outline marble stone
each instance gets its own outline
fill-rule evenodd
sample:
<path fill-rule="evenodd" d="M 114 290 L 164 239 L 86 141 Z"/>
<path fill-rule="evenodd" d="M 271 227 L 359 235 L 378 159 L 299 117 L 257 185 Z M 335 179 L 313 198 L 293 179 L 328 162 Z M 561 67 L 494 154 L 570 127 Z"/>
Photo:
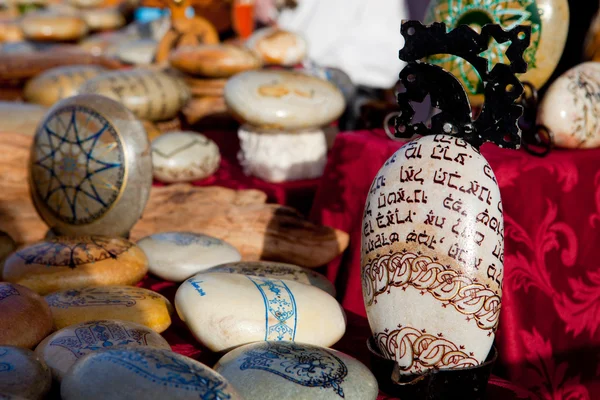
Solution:
<path fill-rule="evenodd" d="M 246 275 L 272 279 L 290 280 L 320 288 L 335 298 L 336 293 L 335 286 L 325 276 L 310 269 L 291 264 L 277 262 L 263 261 L 240 261 L 221 264 L 204 271 L 208 273 L 216 272 L 221 273 L 229 273 Z"/>
<path fill-rule="evenodd" d="M 113 349 L 92 353 L 80 359 L 66 375 L 61 384 L 61 396 L 63 400 L 106 400 L 134 400 L 138 399 L 153 400 L 175 400 L 220 399 L 239 400 L 243 399 L 230 384 L 220 375 L 203 364 L 190 358 L 162 349 L 144 348 Z"/>
<path fill-rule="evenodd" d="M 600 148 L 600 99 L 597 95 L 600 91 L 600 62 L 586 62 L 571 69 L 558 78 L 549 88 L 543 98 L 538 110 L 537 123 L 546 126 L 551 132 L 555 146 L 565 148 Z"/>
<path fill-rule="evenodd" d="M 55 380 L 61 382 L 71 366 L 75 364 L 78 360 L 88 354 L 105 349 L 115 348 L 148 347 L 170 350 L 171 348 L 167 341 L 160 335 L 147 327 L 136 323 L 116 320 L 95 320 L 66 327 L 51 335 L 44 340 L 36 347 L 35 352 L 45 363 L 50 369 Z"/>
<path fill-rule="evenodd" d="M 376 400 L 379 392 L 377 381 L 369 369 L 358 360 L 338 351 L 317 346 L 284 341 L 271 341 L 248 344 L 233 350 L 220 359 L 213 369 L 225 377 L 248 400 L 277 400 L 281 399 L 294 400 L 338 400 L 343 399 L 366 400 Z"/>
<path fill-rule="evenodd" d="M 0 346 L 15 346 L 27 348 L 31 348 L 36 345 L 52 331 L 53 327 L 53 323 L 51 311 L 42 297 L 29 289 L 21 285 L 4 282 L 0 282 Z"/>
<path fill-rule="evenodd" d="M 88 32 L 88 27 L 84 20 L 78 16 L 74 15 L 63 15 L 53 12 L 31 12 L 22 17 L 20 24 L 21 28 L 26 39 L 38 41 L 73 41 L 84 37 Z"/>
<path fill-rule="evenodd" d="M 17 246 L 15 242 L 10 235 L 4 232 L 0 231 L 0 282 L 2 279 L 2 275 L 4 263 L 5 259 L 13 252 L 15 251 Z"/>
<path fill-rule="evenodd" d="M 106 71 L 103 67 L 95 65 L 78 65 L 74 66 L 63 66 L 50 69 L 38 75 L 27 82 L 24 91 L 24 96 L 26 101 L 50 107 L 60 100 L 76 95 L 80 86 L 88 80 Z"/>
<path fill-rule="evenodd" d="M 108 72 L 90 80 L 80 88 L 79 93 L 93 93 L 102 95 L 121 102 L 133 112 L 138 118 L 154 121 L 159 121 L 173 118 L 190 99 L 189 89 L 181 78 L 163 72 L 147 69 L 137 68 L 135 69 L 114 71 Z"/>
<path fill-rule="evenodd" d="M 34 135 L 41 120 L 43 119 L 47 112 L 47 108 L 36 104 L 22 103 L 18 102 L 0 101 L 0 121 L 3 121 L 0 125 L 0 132 L 13 133 L 18 133 L 30 136 Z"/>
<path fill-rule="evenodd" d="M 136 65 L 147 65 L 152 64 L 156 53 L 158 42 L 153 39 L 147 38 L 139 39 L 127 41 L 118 46 L 118 48 L 116 52 L 119 59 L 124 63 Z"/>
<path fill-rule="evenodd" d="M 300 35 L 274 27 L 268 27 L 256 31 L 246 42 L 246 46 L 255 53 L 267 64 L 287 66 L 292 66 L 301 63 L 307 54 L 307 43 Z"/>
<path fill-rule="evenodd" d="M 165 232 L 151 235 L 139 240 L 137 244 L 146 254 L 149 260 L 149 269 L 151 273 L 163 279 L 176 282 L 181 282 L 198 273 L 219 264 L 240 261 L 242 257 L 236 248 L 224 241 L 210 236 L 188 232 Z"/>
<path fill-rule="evenodd" d="M 233 76 L 226 84 L 224 96 L 227 104 L 233 114 L 243 121 L 260 128 L 291 130 L 320 127 L 328 124 L 337 119 L 343 112 L 345 108 L 344 98 L 340 90 L 331 83 L 315 77 L 300 73 L 280 70 L 263 70 L 261 71 L 249 71 Z"/>
<path fill-rule="evenodd" d="M 109 31 L 118 29 L 125 25 L 126 21 L 125 18 L 117 8 L 111 7 L 105 7 L 103 8 L 99 8 L 87 10 L 82 10 L 80 13 L 81 18 L 85 21 L 90 31 Z"/>
<path fill-rule="evenodd" d="M 100 320 L 116 320 L 127 321 L 143 325 L 159 333 L 165 331 L 171 324 L 172 305 L 165 297 L 153 291 L 143 288 L 128 286 L 104 286 L 102 287 L 89 287 L 81 289 L 72 289 L 54 293 L 47 295 L 45 299 L 51 309 L 55 327 L 59 329 L 85 322 Z"/>
<path fill-rule="evenodd" d="M 169 58 L 171 66 L 189 74 L 213 78 L 226 78 L 241 72 L 260 68 L 262 64 L 261 60 L 250 51 L 233 45 L 203 45 L 194 47 L 181 47 L 172 52 Z"/>
<path fill-rule="evenodd" d="M 464 0 L 460 2 L 450 2 L 446 0 L 431 0 L 424 21 L 428 24 L 434 22 L 444 22 L 449 29 L 453 29 L 459 25 L 466 24 L 479 32 L 484 24 L 500 24 L 505 30 L 518 25 L 532 26 L 531 44 L 525 53 L 525 60 L 528 64 L 528 72 L 517 77 L 523 82 L 530 82 L 537 88 L 541 88 L 553 73 L 563 53 L 569 29 L 569 9 L 568 0 L 532 0 L 520 1 L 488 0 L 484 2 L 477 0 Z M 453 56 L 437 55 L 429 60 L 450 71 L 461 80 L 469 95 L 472 105 L 479 106 L 483 104 L 483 86 L 474 68 L 461 58 Z M 492 66 L 499 62 L 509 63 L 505 53 L 510 43 L 501 44 L 492 41 L 489 52 L 484 54 Z"/>
<path fill-rule="evenodd" d="M 218 170 L 221 158 L 218 147 L 215 142 L 203 135 L 189 131 L 175 131 L 164 133 L 151 142 L 152 151 L 153 173 L 156 180 L 168 183 L 193 181 L 203 179 L 212 175 Z"/>
<path fill-rule="evenodd" d="M 90 286 L 133 285 L 139 282 L 145 275 L 148 269 L 148 261 L 143 251 L 133 243 L 123 238 L 112 238 L 100 236 L 89 236 L 87 237 L 54 237 L 25 247 L 14 253 L 6 259 L 4 268 L 3 277 L 6 281 L 20 284 L 29 288 L 40 294 L 46 294 L 62 290 L 77 289 Z"/>
<path fill-rule="evenodd" d="M 0 393 L 24 397 L 22 398 L 33 400 L 42 400 L 49 391 L 51 387 L 52 382 L 50 370 L 38 356 L 31 350 L 10 346 L 0 346 Z"/>
<path fill-rule="evenodd" d="M 235 347 L 252 342 L 266 340 L 280 340 L 295 341 L 328 347 L 334 344 L 344 335 L 346 323 L 344 311 L 334 298 L 316 287 L 292 281 L 224 273 L 201 273 L 183 282 L 175 295 L 175 305 L 179 315 L 199 342 L 214 352 L 228 351 Z"/>
<path fill-rule="evenodd" d="M 61 101 L 51 108 L 37 130 L 31 151 L 30 168 L 31 195 L 37 210 L 48 226 L 57 233 L 71 236 L 86 235 L 126 236 L 131 228 L 140 218 L 149 196 L 152 183 L 150 144 L 142 124 L 128 109 L 118 102 L 103 96 L 90 94 L 71 97 Z"/>
<path fill-rule="evenodd" d="M 310 129 L 294 132 L 265 130 L 255 128 L 249 125 L 242 125 L 237 132 L 240 144 L 240 151 L 238 155 L 238 159 L 243 169 L 245 174 L 258 177 L 266 181 L 276 183 L 287 181 L 318 178 L 323 174 L 327 161 L 327 139 L 323 129 Z"/>
<path fill-rule="evenodd" d="M 371 331 L 383 356 L 398 361 L 400 374 L 423 373 L 431 369 L 454 369 L 479 365 L 486 359 L 493 343 L 501 306 L 503 270 L 504 229 L 501 196 L 494 173 L 479 151 L 460 138 L 444 135 L 433 135 L 411 141 L 389 158 L 375 177 L 367 198 L 363 219 L 361 258 L 363 294 Z"/>

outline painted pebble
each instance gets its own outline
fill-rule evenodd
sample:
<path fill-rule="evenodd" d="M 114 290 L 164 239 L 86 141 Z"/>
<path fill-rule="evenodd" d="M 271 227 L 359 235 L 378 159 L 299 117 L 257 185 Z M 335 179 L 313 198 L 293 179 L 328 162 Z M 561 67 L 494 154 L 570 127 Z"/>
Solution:
<path fill-rule="evenodd" d="M 79 359 L 93 352 L 105 349 L 120 347 L 149 347 L 170 350 L 170 345 L 162 336 L 145 326 L 130 322 L 115 320 L 96 320 L 66 327 L 48 337 L 36 347 L 35 352 L 46 364 L 50 369 L 55 380 L 60 382 L 71 367 Z"/>
<path fill-rule="evenodd" d="M 49 335 L 53 328 L 52 312 L 42 297 L 29 289 L 20 285 L 3 282 L 0 282 L 0 346 L 15 346 L 27 348 L 31 348 L 36 345 L 47 336 Z"/>
<path fill-rule="evenodd" d="M 223 377 L 206 366 L 192 359 L 167 350 L 147 348 L 130 348 L 128 349 L 113 349 L 92 353 L 82 358 L 75 364 L 62 381 L 61 394 L 63 400 L 103 400 L 107 399 L 118 400 L 162 400 L 166 399 L 179 400 L 216 399 L 241 400 L 242 398 L 236 391 Z"/>
<path fill-rule="evenodd" d="M 288 181 L 319 178 L 323 174 L 327 161 L 327 137 L 322 129 L 308 129 L 295 132 L 277 131 L 258 129 L 248 125 L 244 125 L 238 129 L 238 136 L 240 143 L 240 150 L 238 158 L 245 174 L 258 177 L 266 181 L 276 183 Z"/>
<path fill-rule="evenodd" d="M 445 0 L 431 0 L 425 18 L 425 23 L 444 22 L 449 30 L 465 24 L 479 32 L 485 24 L 499 24 L 505 31 L 519 25 L 532 26 L 531 43 L 524 56 L 528 66 L 527 73 L 520 75 L 519 80 L 530 82 L 537 88 L 541 88 L 553 73 L 563 53 L 569 29 L 569 9 L 568 0 L 537 0 L 517 1 L 491 0 L 483 2 L 479 0 L 464 0 L 460 2 L 449 2 Z M 442 55 L 433 57 L 428 62 L 433 62 L 454 73 L 462 82 L 469 95 L 473 105 L 480 106 L 483 102 L 484 88 L 476 71 L 470 64 L 460 57 Z M 493 41 L 488 52 L 482 55 L 488 59 L 491 66 L 498 62 L 509 63 L 505 53 L 511 42 L 499 43 Z"/>
<path fill-rule="evenodd" d="M 169 183 L 193 181 L 207 178 L 212 175 L 218 170 L 221 158 L 218 147 L 215 142 L 200 134 L 194 132 L 178 131 L 172 131 L 161 135 L 151 142 L 154 179 L 164 182 Z"/>
<path fill-rule="evenodd" d="M 236 248 L 224 241 L 210 236 L 188 232 L 166 232 L 148 236 L 139 240 L 137 244 L 145 253 L 149 260 L 149 269 L 151 273 L 163 279 L 176 282 L 181 282 L 199 272 L 223 263 L 241 261 L 241 256 Z"/>
<path fill-rule="evenodd" d="M 299 400 L 303 399 L 326 400 L 353 399 L 358 400 L 375 400 L 378 395 L 378 385 L 376 379 L 368 368 L 357 360 L 341 352 L 312 345 L 283 341 L 271 341 L 248 344 L 233 350 L 220 359 L 213 369 L 225 377 L 248 400 L 273 400 L 280 399 Z"/>
<path fill-rule="evenodd" d="M 246 46 L 255 53 L 263 60 L 265 64 L 270 64 L 286 66 L 292 66 L 301 63 L 307 53 L 307 44 L 305 40 L 297 34 L 277 28 L 268 27 L 257 31 L 246 41 Z"/>
<path fill-rule="evenodd" d="M 156 53 L 158 43 L 153 39 L 140 39 L 127 41 L 118 46 L 117 55 L 120 60 L 128 64 L 139 65 L 147 65 L 152 64 Z"/>
<path fill-rule="evenodd" d="M 502 291 L 504 231 L 501 199 L 496 179 L 488 163 L 476 149 L 462 139 L 444 135 L 434 135 L 411 141 L 395 153 L 378 172 L 367 198 L 363 221 L 361 260 L 363 293 L 368 317 L 375 341 L 383 355 L 398 362 L 401 374 L 422 373 L 430 369 L 453 369 L 478 365 L 486 359 L 492 345 L 499 318 Z"/>
<path fill-rule="evenodd" d="M 227 83 L 225 89 L 225 100 L 232 113 L 250 124 L 260 128 L 292 130 L 319 127 L 327 124 L 338 118 L 343 112 L 345 108 L 344 98 L 340 90 L 332 84 L 324 80 L 301 73 L 276 70 L 264 70 L 262 71 L 249 71 L 234 76 Z"/>
<path fill-rule="evenodd" d="M 91 31 L 109 31 L 118 29 L 125 25 L 126 21 L 124 17 L 118 9 L 111 7 L 107 7 L 103 8 L 100 8 L 88 10 L 83 10 L 79 13 Z"/>
<path fill-rule="evenodd" d="M 71 236 L 86 235 L 126 236 L 133 225 L 139 220 L 148 198 L 152 184 L 150 144 L 143 126 L 129 110 L 120 103 L 100 95 L 79 95 L 62 100 L 51 109 L 37 130 L 31 152 L 30 163 L 31 194 L 38 213 L 55 233 Z"/>
<path fill-rule="evenodd" d="M 143 288 L 127 286 L 107 286 L 103 287 L 92 287 L 76 290 L 68 290 L 51 294 L 46 296 L 46 301 L 50 307 L 56 328 L 61 329 L 79 323 L 104 319 L 127 321 L 143 325 L 159 333 L 165 331 L 171 324 L 172 305 L 165 297 L 153 291 Z"/>
<path fill-rule="evenodd" d="M 33 351 L 17 347 L 7 346 L 0 346 L 0 393 L 24 397 L 22 398 L 33 400 L 42 400 L 50 390 L 52 382 L 50 370 L 38 356 Z"/>
<path fill-rule="evenodd" d="M 88 28 L 84 20 L 76 15 L 62 15 L 52 12 L 33 12 L 25 15 L 21 20 L 21 28 L 26 39 L 38 41 L 71 41 L 79 39 L 83 37 L 87 34 Z"/>
<path fill-rule="evenodd" d="M 336 291 L 334 285 L 323 275 L 312 270 L 295 265 L 277 262 L 261 261 L 242 261 L 238 262 L 225 263 L 209 269 L 205 272 L 232 273 L 272 279 L 290 280 L 320 288 L 332 296 L 336 296 Z"/>
<path fill-rule="evenodd" d="M 169 59 L 171 66 L 189 74 L 198 75 L 213 78 L 226 78 L 241 72 L 260 68 L 262 64 L 259 58 L 246 49 L 230 45 L 202 45 L 194 47 L 189 46 L 179 48 L 172 52 Z"/>
<path fill-rule="evenodd" d="M 6 281 L 20 284 L 30 288 L 40 294 L 46 294 L 62 290 L 75 289 L 90 286 L 133 285 L 139 282 L 145 275 L 148 269 L 148 261 L 143 251 L 130 241 L 122 238 L 112 238 L 97 236 L 89 237 L 57 237 L 42 241 L 21 249 L 7 258 L 4 269 L 3 277 Z"/>
<path fill-rule="evenodd" d="M 2 276 L 4 263 L 5 259 L 13 252 L 16 250 L 16 244 L 14 240 L 13 240 L 11 236 L 4 232 L 0 231 L 0 281 L 2 280 Z"/>
<path fill-rule="evenodd" d="M 175 301 L 177 312 L 199 342 L 215 352 L 226 351 L 238 346 L 256 341 L 267 340 L 281 340 L 296 341 L 328 347 L 337 342 L 344 335 L 346 324 L 345 315 L 341 307 L 333 297 L 318 288 L 293 281 L 223 273 L 202 273 L 185 281 L 179 288 L 176 294 Z"/>
<path fill-rule="evenodd" d="M 546 126 L 552 134 L 554 143 L 557 147 L 568 148 L 595 148 L 600 147 L 600 100 L 597 96 L 600 91 L 600 62 L 588 62 L 579 65 L 566 72 L 553 83 L 546 93 L 539 107 L 537 123 Z"/>
<path fill-rule="evenodd" d="M 76 66 L 64 66 L 51 69 L 44 72 L 30 80 L 26 85 L 24 91 L 24 97 L 28 102 L 40 104 L 48 107 L 65 98 L 76 95 L 80 86 L 88 80 L 106 71 L 103 67 L 92 65 L 80 65 Z"/>
<path fill-rule="evenodd" d="M 173 118 L 190 99 L 190 91 L 181 78 L 158 71 L 138 68 L 136 69 L 107 72 L 90 80 L 80 88 L 79 93 L 93 93 L 102 95 L 121 102 L 133 112 L 138 118 L 154 121 L 159 121 Z"/>

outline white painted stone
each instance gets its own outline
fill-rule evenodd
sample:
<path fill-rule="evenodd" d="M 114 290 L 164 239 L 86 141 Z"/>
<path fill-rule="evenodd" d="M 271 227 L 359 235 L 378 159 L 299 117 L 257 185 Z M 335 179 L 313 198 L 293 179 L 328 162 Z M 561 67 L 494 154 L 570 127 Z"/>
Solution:
<path fill-rule="evenodd" d="M 227 263 L 205 270 L 209 273 L 214 272 L 227 273 L 231 273 L 261 277 L 275 279 L 291 280 L 317 287 L 335 297 L 336 293 L 335 286 L 323 275 L 312 270 L 295 265 L 277 262 L 263 261 L 241 261 L 239 262 Z"/>
<path fill-rule="evenodd" d="M 241 73 L 229 79 L 226 85 L 224 95 L 226 103 L 234 115 L 250 124 L 260 128 L 274 129 L 293 130 L 319 127 L 328 124 L 338 118 L 343 112 L 345 108 L 345 101 L 342 93 L 336 86 L 325 80 L 301 73 L 282 70 L 260 70 Z"/>
<path fill-rule="evenodd" d="M 600 100 L 597 95 L 600 91 L 600 62 L 588 62 L 579 65 L 566 72 L 551 85 L 540 104 L 537 123 L 546 126 L 551 132 L 556 146 L 566 148 L 595 148 L 600 147 Z"/>
<path fill-rule="evenodd" d="M 258 177 L 266 181 L 277 183 L 287 181 L 318 178 L 323 174 L 327 161 L 327 139 L 323 130 L 319 129 L 306 130 L 298 132 L 272 131 L 265 131 L 246 125 L 239 128 L 238 133 L 240 144 L 240 150 L 238 158 L 245 174 Z"/>
<path fill-rule="evenodd" d="M 160 278 L 171 281 L 180 282 L 200 272 L 217 265 L 241 260 L 241 256 L 236 248 L 224 241 L 207 235 L 184 232 L 165 232 L 151 235 L 140 239 L 137 244 L 147 255 L 149 262 L 149 271 Z"/>
<path fill-rule="evenodd" d="M 0 346 L 0 394 L 8 395 L 33 400 L 40 400 L 44 398 L 51 388 L 51 374 L 49 369 L 35 353 L 28 349 L 10 346 Z"/>
<path fill-rule="evenodd" d="M 107 399 L 118 400 L 142 399 L 147 400 L 182 400 L 215 399 L 241 400 L 242 398 L 223 377 L 203 364 L 190 358 L 166 350 L 145 347 L 113 349 L 91 353 L 80 359 L 71 369 L 62 381 L 61 396 L 63 400 L 103 400 Z"/>
<path fill-rule="evenodd" d="M 179 288 L 175 297 L 175 305 L 180 318 L 184 321 L 198 341 L 215 352 L 226 351 L 241 345 L 261 340 L 278 340 L 295 341 L 327 347 L 336 343 L 344 335 L 346 324 L 345 315 L 341 307 L 333 297 L 318 288 L 297 282 L 223 273 L 202 273 L 185 281 Z"/>
<path fill-rule="evenodd" d="M 150 38 L 143 38 L 134 40 L 127 41 L 118 46 L 117 53 L 118 58 L 123 62 L 136 65 L 148 65 L 152 63 L 154 59 L 157 50 L 158 42 Z"/>
<path fill-rule="evenodd" d="M 256 31 L 246 42 L 246 46 L 261 58 L 265 64 L 270 64 L 286 66 L 292 66 L 301 63 L 306 56 L 307 52 L 307 42 L 298 34 L 273 27 L 268 27 Z"/>
<path fill-rule="evenodd" d="M 338 400 L 342 399 L 365 400 L 375 400 L 378 395 L 378 385 L 376 379 L 368 368 L 356 359 L 338 351 L 315 346 L 291 342 L 275 341 L 253 343 L 234 349 L 219 360 L 214 369 L 225 377 L 248 400 L 276 400 L 280 399 L 293 400 Z"/>
<path fill-rule="evenodd" d="M 93 352 L 105 349 L 119 347 L 142 347 L 146 346 L 170 350 L 171 348 L 167 341 L 160 335 L 147 327 L 136 323 L 117 320 L 101 320 L 81 323 L 64 328 L 49 336 L 36 347 L 35 352 L 48 366 L 52 372 L 53 378 L 57 381 L 61 381 L 71 366 L 81 358 Z"/>
<path fill-rule="evenodd" d="M 387 161 L 378 173 L 370 189 L 364 213 L 361 256 L 363 293 L 370 325 L 377 344 L 384 357 L 397 360 L 402 374 L 421 373 L 431 368 L 450 369 L 478 365 L 485 360 L 492 345 L 498 321 L 502 291 L 504 230 L 500 193 L 493 173 L 489 165 L 476 149 L 461 139 L 443 135 L 423 137 L 406 144 Z"/>
<path fill-rule="evenodd" d="M 217 144 L 205 136 L 198 133 L 185 131 L 172 131 L 159 136 L 152 141 L 152 151 L 153 173 L 155 178 L 166 183 L 193 181 L 209 177 L 218 170 L 221 158 Z"/>

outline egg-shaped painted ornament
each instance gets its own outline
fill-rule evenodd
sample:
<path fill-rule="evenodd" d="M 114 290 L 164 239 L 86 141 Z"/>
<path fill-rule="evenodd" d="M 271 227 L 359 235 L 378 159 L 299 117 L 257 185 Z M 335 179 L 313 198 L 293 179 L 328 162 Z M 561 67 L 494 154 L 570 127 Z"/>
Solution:
<path fill-rule="evenodd" d="M 532 26 L 531 44 L 525 53 L 525 59 L 528 64 L 528 71 L 519 77 L 520 81 L 529 82 L 538 89 L 544 85 L 553 73 L 563 53 L 569 29 L 569 9 L 568 0 L 432 0 L 429 4 L 425 18 L 425 23 L 442 22 L 447 25 L 448 29 L 453 29 L 461 25 L 468 25 L 477 32 L 481 32 L 481 28 L 487 24 L 498 24 L 506 31 L 518 26 Z M 459 56 L 440 54 L 429 58 L 428 62 L 434 63 L 451 72 L 460 79 L 468 94 L 473 106 L 482 106 L 484 98 L 484 87 L 481 78 L 474 67 Z M 506 51 L 510 44 L 493 41 L 481 56 L 487 59 L 491 68 L 497 63 L 510 63 Z"/>
<path fill-rule="evenodd" d="M 492 347 L 501 309 L 504 236 L 502 202 L 497 181 L 489 164 L 478 149 L 483 142 L 492 141 L 502 146 L 516 148 L 520 142 L 520 132 L 516 124 L 523 108 L 514 104 L 523 91 L 523 87 L 513 73 L 524 72 L 526 65 L 518 53 L 528 47 L 528 28 L 518 27 L 508 33 L 490 26 L 469 40 L 457 45 L 455 41 L 471 31 L 465 27 L 447 33 L 443 25 L 427 27 L 412 21 L 403 24 L 402 29 L 406 44 L 400 55 L 408 64 L 399 76 L 407 91 L 397 96 L 402 113 L 396 121 L 397 136 L 409 138 L 415 134 L 424 135 L 407 143 L 386 161 L 377 174 L 369 190 L 363 217 L 361 257 L 363 296 L 374 341 L 383 357 L 396 361 L 400 375 L 423 374 L 431 370 L 456 369 L 478 366 L 485 362 Z M 479 65 L 484 82 L 502 90 L 489 91 L 482 114 L 473 122 L 466 92 L 453 75 L 434 65 L 418 62 L 422 58 L 453 47 L 476 57 L 481 46 L 487 46 L 489 37 L 495 39 L 506 35 L 515 40 L 513 62 L 490 71 Z M 424 123 L 413 124 L 412 102 L 422 100 L 428 93 L 433 105 L 440 110 L 428 128 Z M 526 37 L 519 43 L 517 37 L 522 34 Z M 476 51 L 467 51 L 470 45 Z"/>

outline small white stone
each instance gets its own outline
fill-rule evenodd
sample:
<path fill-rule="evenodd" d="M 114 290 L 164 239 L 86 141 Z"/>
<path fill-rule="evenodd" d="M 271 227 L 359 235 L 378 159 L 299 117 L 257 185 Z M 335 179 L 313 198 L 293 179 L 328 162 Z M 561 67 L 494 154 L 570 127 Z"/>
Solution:
<path fill-rule="evenodd" d="M 246 46 L 261 58 L 265 64 L 269 64 L 287 66 L 292 66 L 301 63 L 307 53 L 307 43 L 302 37 L 295 33 L 272 27 L 267 27 L 256 31 L 246 42 Z"/>
<path fill-rule="evenodd" d="M 199 342 L 215 352 L 226 351 L 238 346 L 256 341 L 269 340 L 295 341 L 327 347 L 333 345 L 343 336 L 346 326 L 345 315 L 342 308 L 332 296 L 315 287 L 296 282 L 226 273 L 202 273 L 185 281 L 179 288 L 175 297 L 175 303 L 178 314 Z"/>
<path fill-rule="evenodd" d="M 123 62 L 136 65 L 148 65 L 153 62 L 158 46 L 158 42 L 152 39 L 139 39 L 127 41 L 119 46 L 117 50 L 117 57 Z"/>
<path fill-rule="evenodd" d="M 217 265 L 241 260 L 241 256 L 236 248 L 224 241 L 210 236 L 188 232 L 165 232 L 151 235 L 140 239 L 137 244 L 145 253 L 149 261 L 149 271 L 160 278 L 171 281 L 180 282 L 200 272 Z"/>

